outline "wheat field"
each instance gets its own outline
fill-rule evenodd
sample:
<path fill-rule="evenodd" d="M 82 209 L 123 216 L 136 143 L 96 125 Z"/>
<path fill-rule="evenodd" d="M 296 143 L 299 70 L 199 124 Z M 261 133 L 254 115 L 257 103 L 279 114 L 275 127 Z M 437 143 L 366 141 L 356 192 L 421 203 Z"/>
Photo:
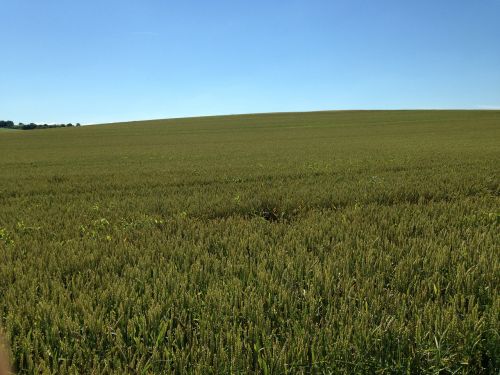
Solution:
<path fill-rule="evenodd" d="M 0 143 L 0 325 L 9 344 L 14 367 L 18 374 L 457 374 L 499 373 L 500 369 L 500 146 L 500 111 L 345 111 L 341 112 L 288 113 L 163 120 L 43 130 L 1 132 Z"/>

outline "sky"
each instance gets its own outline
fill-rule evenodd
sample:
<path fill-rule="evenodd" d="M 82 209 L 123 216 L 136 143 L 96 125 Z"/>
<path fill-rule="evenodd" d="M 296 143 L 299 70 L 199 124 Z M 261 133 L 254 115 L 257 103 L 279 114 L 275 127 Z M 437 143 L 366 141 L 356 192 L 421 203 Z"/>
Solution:
<path fill-rule="evenodd" d="M 500 0 L 363 0 L 84 0 L 0 0 L 1 29 L 0 36 L 0 119 L 18 122 L 61 123 L 93 123 L 220 114 L 295 111 L 357 109 L 461 108 L 474 109 L 500 108 Z"/>

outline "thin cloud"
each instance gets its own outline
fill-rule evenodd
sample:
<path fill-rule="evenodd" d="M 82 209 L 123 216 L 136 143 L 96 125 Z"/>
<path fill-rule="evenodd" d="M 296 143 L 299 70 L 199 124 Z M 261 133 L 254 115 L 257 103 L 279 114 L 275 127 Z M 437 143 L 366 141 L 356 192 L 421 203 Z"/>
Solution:
<path fill-rule="evenodd" d="M 159 34 L 158 32 L 148 31 L 134 31 L 129 33 L 132 35 L 143 36 L 158 36 Z"/>
<path fill-rule="evenodd" d="M 476 107 L 477 109 L 490 110 L 500 110 L 500 105 L 477 105 Z"/>

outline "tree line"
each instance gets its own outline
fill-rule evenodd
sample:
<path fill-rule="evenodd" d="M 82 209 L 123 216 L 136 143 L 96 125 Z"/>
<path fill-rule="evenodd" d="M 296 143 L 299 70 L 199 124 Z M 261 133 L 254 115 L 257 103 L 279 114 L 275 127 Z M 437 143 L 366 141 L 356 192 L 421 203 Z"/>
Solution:
<path fill-rule="evenodd" d="M 78 123 L 77 122 L 74 126 L 72 123 L 64 124 L 41 124 L 31 123 L 27 124 L 21 123 L 16 124 L 12 121 L 6 121 L 0 120 L 0 128 L 18 129 L 22 130 L 43 129 L 52 128 L 67 127 L 71 127 L 75 126 L 78 127 L 82 125 Z"/>

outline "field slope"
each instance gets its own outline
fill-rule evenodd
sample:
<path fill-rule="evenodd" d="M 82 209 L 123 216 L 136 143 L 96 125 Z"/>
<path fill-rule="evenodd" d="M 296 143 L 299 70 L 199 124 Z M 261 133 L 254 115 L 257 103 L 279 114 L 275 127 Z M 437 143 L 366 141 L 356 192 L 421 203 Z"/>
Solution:
<path fill-rule="evenodd" d="M 10 345 L 15 366 L 20 374 L 57 373 L 131 374 L 176 373 L 261 373 L 265 374 L 306 373 L 471 373 L 497 373 L 500 368 L 500 197 L 500 111 L 345 111 L 194 118 L 17 132 L 0 137 L 0 324 Z"/>

